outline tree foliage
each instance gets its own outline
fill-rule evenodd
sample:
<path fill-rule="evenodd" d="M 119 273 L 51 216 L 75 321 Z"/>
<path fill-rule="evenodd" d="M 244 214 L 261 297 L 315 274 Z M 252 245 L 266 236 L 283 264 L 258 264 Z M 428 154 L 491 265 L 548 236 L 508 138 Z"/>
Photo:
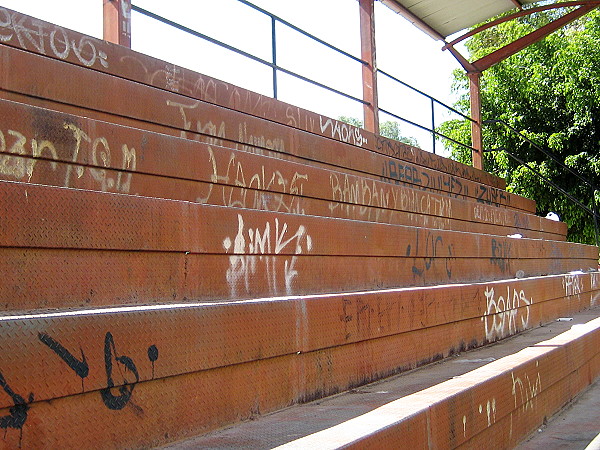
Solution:
<path fill-rule="evenodd" d="M 411 137 L 402 136 L 399 123 L 394 121 L 386 121 L 380 123 L 380 135 L 385 137 L 399 141 L 412 146 L 418 147 L 418 143 L 415 138 Z M 359 119 L 351 117 L 345 116 L 340 116 L 338 120 L 360 128 L 364 127 L 363 126 L 363 122 Z"/>
<path fill-rule="evenodd" d="M 482 78 L 482 111 L 484 119 L 501 119 L 546 150 L 560 161 L 597 186 L 600 181 L 600 12 L 596 10 L 579 20 L 485 71 Z M 537 202 L 538 214 L 554 211 L 569 225 L 569 240 L 588 243 L 595 243 L 594 223 L 591 216 L 515 160 L 502 150 L 485 153 L 485 170 L 506 178 L 508 190 L 533 199 Z M 594 192 L 575 176 L 567 172 L 528 142 L 498 124 L 484 127 L 484 149 L 505 149 L 524 161 L 593 210 Z M 474 36 L 466 44 L 471 60 L 476 60 L 553 20 L 565 11 L 554 10 L 507 22 Z M 470 124 L 463 121 L 449 121 L 441 125 L 440 132 L 461 142 L 470 143 Z M 468 81 L 463 71 L 455 71 L 453 88 L 463 95 L 455 107 L 468 111 Z M 446 142 L 454 159 L 470 164 L 471 149 Z"/>

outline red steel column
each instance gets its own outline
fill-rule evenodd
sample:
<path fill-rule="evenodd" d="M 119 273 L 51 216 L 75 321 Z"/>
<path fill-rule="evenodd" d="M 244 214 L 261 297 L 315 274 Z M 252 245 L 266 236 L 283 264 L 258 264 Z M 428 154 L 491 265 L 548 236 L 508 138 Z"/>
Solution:
<path fill-rule="evenodd" d="M 104 40 L 130 48 L 131 48 L 131 0 L 103 0 L 103 36 Z"/>
<path fill-rule="evenodd" d="M 374 17 L 374 0 L 359 0 L 360 13 L 361 53 L 361 60 L 368 62 L 363 67 L 362 71 L 363 87 L 363 100 L 369 103 L 364 105 L 364 128 L 368 131 L 379 134 L 378 103 L 376 60 L 375 30 Z"/>
<path fill-rule="evenodd" d="M 481 95 L 480 84 L 481 72 L 472 72 L 467 74 L 469 79 L 470 91 L 471 116 L 474 122 L 471 123 L 471 127 L 472 145 L 473 149 L 472 154 L 472 163 L 473 167 L 483 170 L 483 151 L 482 132 Z"/>

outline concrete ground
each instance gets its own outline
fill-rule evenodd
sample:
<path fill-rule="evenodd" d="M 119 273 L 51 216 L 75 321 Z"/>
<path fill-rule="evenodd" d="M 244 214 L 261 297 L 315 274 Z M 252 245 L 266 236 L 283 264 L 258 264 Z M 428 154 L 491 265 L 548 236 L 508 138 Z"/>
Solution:
<path fill-rule="evenodd" d="M 536 343 L 549 339 L 569 329 L 575 324 L 588 322 L 600 315 L 600 306 L 596 308 L 572 315 L 573 321 L 555 321 L 488 346 L 460 354 L 436 363 L 337 395 L 305 404 L 297 405 L 245 422 L 198 437 L 171 444 L 164 448 L 234 449 L 239 448 L 268 449 L 333 426 L 400 398 L 480 367 L 492 361 L 517 352 Z M 581 395 L 565 410 L 537 431 L 517 448 L 521 449 L 574 449 L 585 448 L 600 431 L 600 382 L 599 380 Z"/>
<path fill-rule="evenodd" d="M 559 413 L 552 417 L 545 426 L 541 427 L 517 447 L 518 450 L 535 450 L 539 449 L 550 450 L 574 450 L 585 449 L 600 432 L 600 378 L 596 380 L 592 385 Z"/>

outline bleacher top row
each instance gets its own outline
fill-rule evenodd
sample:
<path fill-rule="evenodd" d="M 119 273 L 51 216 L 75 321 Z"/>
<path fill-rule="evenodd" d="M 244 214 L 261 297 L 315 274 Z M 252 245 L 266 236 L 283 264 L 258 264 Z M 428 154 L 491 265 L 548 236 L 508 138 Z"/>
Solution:
<path fill-rule="evenodd" d="M 94 38 L 0 7 L 0 42 L 5 45 L 79 66 L 90 68 L 103 73 L 175 93 L 187 98 L 220 106 L 330 139 L 448 174 L 500 189 L 505 189 L 504 180 L 485 172 L 396 141 L 379 136 L 364 130 L 244 89 L 166 62 L 138 53 L 127 48 Z M 265 136 L 264 145 L 276 149 L 282 146 L 288 149 L 293 145 L 282 136 L 271 139 Z M 181 111 L 184 124 L 196 128 L 185 118 L 185 112 L 196 104 L 188 101 Z M 112 95 L 137 101 L 143 100 L 117 89 Z M 73 78 L 66 78 L 65 82 L 74 90 Z M 218 130 L 219 125 L 214 119 L 210 118 Z"/>

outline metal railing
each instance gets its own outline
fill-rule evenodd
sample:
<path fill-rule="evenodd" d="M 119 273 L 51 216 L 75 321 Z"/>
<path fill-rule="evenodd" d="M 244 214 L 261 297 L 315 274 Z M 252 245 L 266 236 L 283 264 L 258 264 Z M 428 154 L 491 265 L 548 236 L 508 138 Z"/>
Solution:
<path fill-rule="evenodd" d="M 271 52 L 272 56 L 271 61 L 266 60 L 185 26 L 140 7 L 134 4 L 131 5 L 132 10 L 153 19 L 228 50 L 273 69 L 273 97 L 278 99 L 278 88 L 277 73 L 281 72 L 334 93 L 363 104 L 369 104 L 362 99 L 310 78 L 302 75 L 278 65 L 277 62 L 277 51 L 276 24 L 279 23 L 288 27 L 342 55 L 364 65 L 368 63 L 334 46 L 275 15 L 245 0 L 236 0 L 239 2 L 267 16 L 271 19 Z"/>
<path fill-rule="evenodd" d="M 486 151 L 486 152 L 499 151 L 503 151 L 511 158 L 521 165 L 527 168 L 583 210 L 592 216 L 594 223 L 595 236 L 596 246 L 600 245 L 600 236 L 598 220 L 599 218 L 596 200 L 596 193 L 598 189 L 592 182 L 565 164 L 552 153 L 547 151 L 541 146 L 513 127 L 503 120 L 499 119 L 491 119 L 483 121 L 484 125 L 496 124 L 500 124 L 539 151 L 543 154 L 551 159 L 562 168 L 586 185 L 592 190 L 592 208 L 587 206 L 574 196 L 545 176 L 534 167 L 503 147 Z"/>
<path fill-rule="evenodd" d="M 431 128 L 426 127 L 411 120 L 391 112 L 380 107 L 379 111 L 389 115 L 397 119 L 423 130 L 428 131 L 432 134 L 432 145 L 433 153 L 435 153 L 436 143 L 437 138 L 440 137 L 456 144 L 474 150 L 471 146 L 463 143 L 441 133 L 436 130 L 435 105 L 439 105 L 471 122 L 476 122 L 472 118 L 452 107 L 422 91 L 378 68 L 377 73 L 382 75 L 395 82 L 428 99 L 429 99 L 431 107 Z"/>
<path fill-rule="evenodd" d="M 329 43 L 268 11 L 246 0 L 236 0 L 239 2 L 268 17 L 271 23 L 271 59 L 267 60 L 235 47 L 212 37 L 154 13 L 134 4 L 130 5 L 133 11 L 228 50 L 272 69 L 273 73 L 272 88 L 274 98 L 278 99 L 278 73 L 280 72 L 364 105 L 371 105 L 367 101 L 331 86 L 313 79 L 281 66 L 277 62 L 278 49 L 276 27 L 278 23 L 297 32 L 351 60 L 363 65 L 369 64 L 365 61 Z M 441 137 L 458 145 L 472 149 L 472 147 L 440 133 L 436 129 L 435 105 L 438 105 L 453 113 L 457 114 L 466 120 L 473 121 L 473 119 L 452 107 L 378 68 L 377 73 L 405 87 L 429 100 L 431 111 L 431 128 L 395 113 L 392 111 L 379 108 L 379 111 L 407 124 L 428 132 L 432 135 L 432 151 L 436 153 L 436 140 Z"/>

